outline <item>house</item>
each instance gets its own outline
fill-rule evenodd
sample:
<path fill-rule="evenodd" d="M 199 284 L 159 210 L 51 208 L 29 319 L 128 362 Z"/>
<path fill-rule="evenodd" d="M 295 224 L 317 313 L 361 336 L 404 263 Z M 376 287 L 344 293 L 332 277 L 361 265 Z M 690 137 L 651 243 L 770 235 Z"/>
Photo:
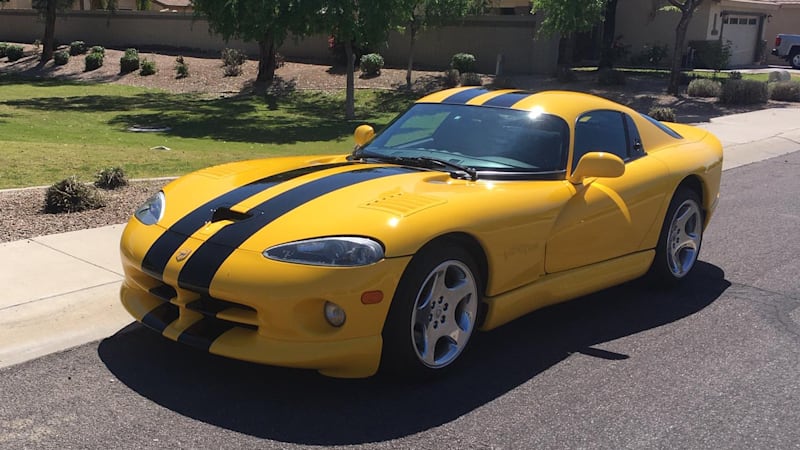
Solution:
<path fill-rule="evenodd" d="M 189 13 L 193 11 L 191 0 L 151 0 L 150 10 L 154 10 L 164 12 L 170 12 Z"/>
<path fill-rule="evenodd" d="M 709 41 L 717 41 L 730 46 L 731 55 L 728 67 L 741 67 L 765 62 L 781 64 L 785 63 L 769 55 L 776 33 L 800 34 L 800 0 L 705 0 L 694 13 L 686 35 L 687 48 L 682 49 L 683 56 L 692 53 L 688 47 L 696 48 Z M 675 29 L 680 13 L 660 10 L 665 3 L 655 0 L 618 0 L 616 20 L 616 35 L 622 44 L 628 46 L 631 54 L 641 53 L 647 46 L 666 45 L 672 54 L 675 37 Z"/>

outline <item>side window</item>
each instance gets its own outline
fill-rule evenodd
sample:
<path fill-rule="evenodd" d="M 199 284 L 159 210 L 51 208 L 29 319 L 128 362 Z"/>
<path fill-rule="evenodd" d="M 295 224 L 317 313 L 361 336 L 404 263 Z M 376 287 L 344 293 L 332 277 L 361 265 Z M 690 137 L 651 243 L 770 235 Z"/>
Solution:
<path fill-rule="evenodd" d="M 629 159 L 634 159 L 645 155 L 645 150 L 640 135 L 633 119 L 626 114 L 623 114 L 625 121 L 628 138 L 628 147 L 630 151 Z"/>
<path fill-rule="evenodd" d="M 575 137 L 572 169 L 574 170 L 581 157 L 587 153 L 596 151 L 612 153 L 624 160 L 630 159 L 629 150 L 629 142 L 626 130 L 626 125 L 622 113 L 617 111 L 599 110 L 586 113 L 578 118 L 575 127 Z"/>

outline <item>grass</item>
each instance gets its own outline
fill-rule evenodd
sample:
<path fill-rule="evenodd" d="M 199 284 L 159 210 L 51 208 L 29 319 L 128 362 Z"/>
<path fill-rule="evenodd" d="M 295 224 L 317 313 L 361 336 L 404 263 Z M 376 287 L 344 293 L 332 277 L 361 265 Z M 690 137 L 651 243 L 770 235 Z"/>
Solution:
<path fill-rule="evenodd" d="M 53 80 L 32 81 L 0 75 L 0 188 L 48 185 L 74 174 L 87 181 L 92 180 L 95 173 L 105 167 L 122 166 L 130 178 L 174 176 L 211 165 L 236 160 L 286 155 L 343 153 L 352 150 L 352 132 L 358 124 L 368 123 L 379 129 L 414 99 L 403 92 L 363 90 L 356 93 L 356 109 L 360 120 L 350 121 L 343 119 L 343 93 L 301 92 L 289 89 L 278 95 L 208 99 L 197 95 L 176 95 L 154 90 L 110 84 L 84 84 Z M 126 130 L 133 125 L 170 127 L 170 131 L 154 133 L 134 133 Z M 169 151 L 150 149 L 158 146 L 170 147 Z"/>

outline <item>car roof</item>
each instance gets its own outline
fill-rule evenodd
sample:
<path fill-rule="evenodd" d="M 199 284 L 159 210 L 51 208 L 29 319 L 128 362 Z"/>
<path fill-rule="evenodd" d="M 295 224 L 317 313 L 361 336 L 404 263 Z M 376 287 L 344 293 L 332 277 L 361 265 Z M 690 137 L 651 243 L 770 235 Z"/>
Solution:
<path fill-rule="evenodd" d="M 546 113 L 558 115 L 570 122 L 586 111 L 602 109 L 611 109 L 625 112 L 631 115 L 636 114 L 634 110 L 609 100 L 589 94 L 570 91 L 545 91 L 534 93 L 528 91 L 511 89 L 493 90 L 481 87 L 463 87 L 445 90 L 428 95 L 418 100 L 417 103 L 428 103 L 459 104 L 489 107 L 514 109 L 528 111 L 539 109 Z"/>

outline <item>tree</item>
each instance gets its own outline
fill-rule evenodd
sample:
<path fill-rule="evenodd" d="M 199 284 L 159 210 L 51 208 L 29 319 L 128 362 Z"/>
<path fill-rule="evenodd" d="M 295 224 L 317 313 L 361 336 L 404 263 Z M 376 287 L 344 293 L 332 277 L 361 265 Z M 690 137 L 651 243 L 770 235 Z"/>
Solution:
<path fill-rule="evenodd" d="M 372 0 L 368 1 L 350 0 L 321 0 L 322 5 L 316 16 L 315 29 L 329 33 L 344 46 L 346 58 L 346 89 L 345 118 L 350 119 L 355 118 L 354 97 L 354 68 L 355 64 L 354 51 L 354 46 L 375 48 L 387 42 L 389 30 L 395 28 L 403 23 L 404 18 L 402 14 L 404 3 L 409 0 Z"/>
<path fill-rule="evenodd" d="M 406 79 L 407 87 L 411 88 L 411 81 L 417 33 L 430 27 L 440 27 L 464 17 L 469 14 L 478 14 L 484 11 L 487 6 L 487 0 L 407 0 L 403 8 L 407 20 L 404 27 L 410 35 L 410 39 Z"/>
<path fill-rule="evenodd" d="M 600 69 L 608 68 L 609 69 L 613 68 L 615 60 L 618 56 L 617 51 L 614 46 L 616 30 L 616 12 L 618 0 L 607 0 L 604 9 L 603 29 L 601 53 L 601 58 L 599 64 Z"/>
<path fill-rule="evenodd" d="M 313 12 L 309 9 L 311 2 L 297 0 L 191 0 L 197 16 L 203 16 L 208 20 L 211 31 L 220 34 L 226 41 L 232 38 L 240 39 L 246 42 L 257 42 L 259 49 L 259 65 L 256 82 L 271 84 L 274 79 L 276 60 L 276 50 L 290 32 L 298 36 L 305 36 L 308 32 L 308 24 L 307 17 Z"/>
<path fill-rule="evenodd" d="M 703 0 L 668 0 L 671 5 L 661 10 L 676 10 L 680 12 L 681 16 L 676 27 L 674 51 L 673 50 L 670 78 L 668 86 L 668 92 L 674 95 L 678 95 L 679 91 L 682 56 L 682 50 L 684 46 L 687 29 L 695 10 L 699 7 Z"/>
<path fill-rule="evenodd" d="M 564 55 L 564 64 L 572 65 L 572 56 L 574 45 L 574 33 L 590 30 L 603 19 L 603 11 L 607 0 L 532 0 L 532 14 L 544 13 L 544 18 L 541 22 L 539 32 L 548 35 L 559 33 L 568 40 Z"/>
<path fill-rule="evenodd" d="M 57 13 L 68 9 L 72 6 L 74 0 L 33 0 L 32 7 L 38 11 L 44 18 L 45 22 L 45 27 L 44 36 L 42 40 L 43 44 L 43 48 L 40 60 L 41 65 L 52 59 L 55 47 L 55 25 Z"/>

